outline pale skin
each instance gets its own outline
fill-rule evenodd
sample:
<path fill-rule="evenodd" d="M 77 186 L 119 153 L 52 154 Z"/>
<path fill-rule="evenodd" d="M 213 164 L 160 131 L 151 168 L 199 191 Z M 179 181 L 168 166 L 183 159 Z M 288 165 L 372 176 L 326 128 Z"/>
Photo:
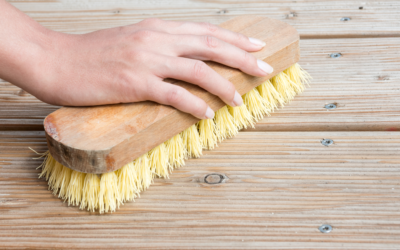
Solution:
<path fill-rule="evenodd" d="M 210 119 L 214 117 L 214 112 L 202 99 L 195 96 L 181 87 L 165 82 L 164 79 L 171 78 L 185 81 L 197 85 L 218 96 L 228 105 L 239 106 L 243 104 L 242 98 L 232 83 L 222 77 L 202 61 L 214 61 L 235 68 L 254 76 L 266 76 L 274 70 L 266 63 L 257 59 L 250 53 L 260 50 L 265 45 L 262 41 L 220 28 L 209 23 L 177 22 L 158 19 L 146 19 L 138 23 L 126 26 L 101 30 L 81 35 L 66 34 L 46 29 L 4 0 L 0 0 L 0 77 L 20 87 L 46 103 L 67 106 L 87 106 L 108 104 L 138 102 L 148 100 L 175 107 L 200 119 Z"/>

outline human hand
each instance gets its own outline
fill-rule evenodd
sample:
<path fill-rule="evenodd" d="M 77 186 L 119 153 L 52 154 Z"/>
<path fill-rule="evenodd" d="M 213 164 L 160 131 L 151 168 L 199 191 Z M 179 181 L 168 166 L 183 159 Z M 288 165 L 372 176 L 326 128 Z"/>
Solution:
<path fill-rule="evenodd" d="M 163 81 L 166 77 L 182 80 L 199 86 L 213 94 L 218 96 L 227 104 L 234 106 L 242 105 L 242 99 L 232 83 L 225 79 L 205 64 L 202 60 L 209 60 L 224 64 L 255 76 L 265 76 L 272 71 L 272 67 L 266 63 L 257 59 L 248 52 L 258 51 L 264 46 L 263 42 L 218 27 L 207 23 L 180 22 L 166 21 L 157 19 L 147 19 L 132 25 L 102 30 L 82 35 L 73 35 L 54 32 L 50 34 L 50 38 L 45 57 L 40 60 L 37 74 L 41 88 L 30 88 L 29 92 L 45 102 L 58 105 L 71 106 L 81 106 L 136 102 L 148 100 L 171 106 L 188 113 L 200 119 L 213 118 L 214 113 L 203 100 L 192 94 L 183 88 Z"/>

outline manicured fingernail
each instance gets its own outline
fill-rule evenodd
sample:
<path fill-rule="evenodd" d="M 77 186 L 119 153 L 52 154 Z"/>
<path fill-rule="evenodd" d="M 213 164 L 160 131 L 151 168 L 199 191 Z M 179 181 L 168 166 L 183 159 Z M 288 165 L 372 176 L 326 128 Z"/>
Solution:
<path fill-rule="evenodd" d="M 260 69 L 266 73 L 269 74 L 273 72 L 273 68 L 267 63 L 261 60 L 257 59 L 257 64 Z"/>
<path fill-rule="evenodd" d="M 205 115 L 206 119 L 213 119 L 215 114 L 213 110 L 209 107 L 208 107 Z"/>
<path fill-rule="evenodd" d="M 259 46 L 263 46 L 263 48 L 266 44 L 266 43 L 260 40 L 255 38 L 249 37 L 250 42 L 254 44 Z"/>
<path fill-rule="evenodd" d="M 235 90 L 235 94 L 232 105 L 233 107 L 240 106 L 243 104 L 243 100 L 240 94 L 236 91 Z"/>

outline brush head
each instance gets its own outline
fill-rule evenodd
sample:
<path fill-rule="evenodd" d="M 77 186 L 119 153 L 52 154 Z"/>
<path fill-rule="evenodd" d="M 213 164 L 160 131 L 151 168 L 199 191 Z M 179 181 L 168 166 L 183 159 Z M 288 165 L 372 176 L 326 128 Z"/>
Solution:
<path fill-rule="evenodd" d="M 99 106 L 95 107 L 64 107 L 52 113 L 46 117 L 44 124 L 49 151 L 56 161 L 69 168 L 83 173 L 106 173 L 115 171 L 188 128 L 200 120 L 171 107 L 149 102 Z M 245 94 L 270 78 L 294 64 L 299 60 L 299 35 L 294 28 L 283 22 L 265 17 L 257 16 L 242 16 L 229 20 L 219 26 L 264 41 L 266 45 L 263 50 L 253 53 L 258 59 L 266 61 L 274 68 L 274 72 L 266 77 L 256 77 L 250 76 L 238 70 L 213 62 L 206 62 L 210 67 L 234 84 L 239 94 Z M 218 110 L 226 105 L 217 97 L 194 85 L 180 81 L 172 80 L 168 82 L 181 86 L 206 101 L 213 110 Z"/>

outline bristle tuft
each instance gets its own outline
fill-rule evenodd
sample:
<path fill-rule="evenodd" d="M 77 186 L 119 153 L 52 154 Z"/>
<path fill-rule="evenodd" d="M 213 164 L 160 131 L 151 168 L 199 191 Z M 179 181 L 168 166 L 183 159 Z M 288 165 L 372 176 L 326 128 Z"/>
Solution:
<path fill-rule="evenodd" d="M 254 126 L 255 122 L 253 117 L 247 108 L 246 105 L 242 105 L 240 106 L 234 107 L 228 106 L 228 109 L 233 118 L 235 126 L 236 126 L 238 130 L 240 130 L 244 128 L 250 127 L 254 128 Z"/>
<path fill-rule="evenodd" d="M 57 162 L 54 165 L 53 169 L 49 177 L 49 182 L 48 180 L 49 188 L 49 189 L 53 190 L 53 194 L 57 194 L 59 187 L 59 183 L 58 179 L 60 178 L 60 175 L 62 171 L 63 167 L 63 165 Z"/>
<path fill-rule="evenodd" d="M 213 150 L 217 143 L 216 128 L 216 126 L 213 120 L 214 119 L 205 119 L 200 121 L 199 121 L 197 125 L 198 127 L 200 139 L 202 143 L 203 148 L 211 150 L 212 148 Z"/>
<path fill-rule="evenodd" d="M 277 91 L 283 99 L 285 103 L 289 102 L 293 99 L 296 94 L 295 90 L 293 89 L 292 82 L 289 77 L 289 76 L 284 73 L 285 72 L 280 72 L 279 74 L 273 77 L 271 82 Z"/>
<path fill-rule="evenodd" d="M 149 151 L 149 156 L 150 171 L 154 174 L 160 177 L 164 177 L 167 178 L 169 174 L 168 153 L 167 146 L 166 148 L 166 143 L 163 143 Z"/>
<path fill-rule="evenodd" d="M 199 158 L 202 153 L 202 145 L 200 137 L 197 128 L 196 124 L 190 127 L 182 132 L 181 133 L 182 139 L 187 151 L 186 150 L 187 153 L 186 158 L 192 158 L 190 157 Z"/>
<path fill-rule="evenodd" d="M 224 106 L 215 113 L 215 117 L 214 117 L 216 128 L 216 133 L 218 141 L 220 142 L 225 139 L 228 138 L 232 137 L 238 133 L 238 129 L 236 125 L 235 124 L 233 116 L 229 113 L 227 106 Z"/>
<path fill-rule="evenodd" d="M 279 105 L 283 105 L 285 102 L 281 95 L 278 93 L 272 84 L 270 80 L 267 80 L 267 81 L 258 86 L 257 89 L 260 95 L 264 100 L 264 102 L 267 113 L 271 113 L 272 112 L 279 107 L 277 106 Z"/>
<path fill-rule="evenodd" d="M 183 142 L 182 138 L 180 134 L 178 134 L 173 137 L 167 141 L 165 143 L 167 151 L 169 169 L 171 170 L 172 172 L 173 168 L 177 168 L 184 165 L 185 164 L 184 160 L 187 153 L 186 148 Z"/>
<path fill-rule="evenodd" d="M 307 83 L 308 86 L 308 82 L 312 79 L 311 78 L 310 74 L 303 69 L 302 69 L 300 65 L 296 63 L 288 68 L 289 69 L 284 70 L 284 73 L 290 78 L 292 87 L 295 91 L 298 94 L 303 92 Z"/>
<path fill-rule="evenodd" d="M 262 98 L 257 90 L 258 89 L 253 89 L 247 93 L 243 96 L 243 100 L 246 107 L 249 111 L 253 117 L 254 120 L 257 121 L 263 118 L 263 117 L 266 112 L 265 102 L 263 98 Z"/>
<path fill-rule="evenodd" d="M 86 174 L 81 172 L 75 171 L 72 170 L 71 177 L 67 190 L 66 194 L 66 198 L 68 201 L 68 205 L 74 205 L 78 206 L 81 201 L 83 197 L 84 182 L 85 180 Z"/>
<path fill-rule="evenodd" d="M 96 209 L 98 209 L 99 205 L 100 180 L 100 178 L 96 175 L 98 174 L 86 174 L 85 181 L 84 179 L 83 195 L 80 207 L 80 209 L 85 209 L 86 207 L 88 211 L 95 212 Z"/>
<path fill-rule="evenodd" d="M 55 166 L 56 162 L 56 160 L 50 155 L 52 154 L 48 154 L 45 158 L 43 163 L 39 167 L 43 168 L 42 169 L 41 173 L 39 176 L 39 178 L 45 177 L 46 181 L 48 181 Z"/>
<path fill-rule="evenodd" d="M 114 212 L 120 206 L 121 202 L 118 190 L 117 177 L 115 173 L 114 172 L 110 172 L 101 175 L 100 185 L 99 200 L 99 212 L 100 214 L 106 212 Z"/>
<path fill-rule="evenodd" d="M 145 154 L 137 158 L 134 162 L 134 167 L 136 172 L 138 176 L 138 181 L 137 185 L 139 190 L 142 191 L 146 190 L 150 185 L 152 183 L 153 177 L 149 164 L 149 160 L 147 154 Z"/>
<path fill-rule="evenodd" d="M 123 203 L 129 201 L 131 201 L 138 196 L 140 191 L 137 186 L 138 180 L 136 172 L 134 166 L 133 162 L 132 162 L 117 170 L 116 174 L 118 182 L 118 189 L 120 197 L 121 202 Z"/>

